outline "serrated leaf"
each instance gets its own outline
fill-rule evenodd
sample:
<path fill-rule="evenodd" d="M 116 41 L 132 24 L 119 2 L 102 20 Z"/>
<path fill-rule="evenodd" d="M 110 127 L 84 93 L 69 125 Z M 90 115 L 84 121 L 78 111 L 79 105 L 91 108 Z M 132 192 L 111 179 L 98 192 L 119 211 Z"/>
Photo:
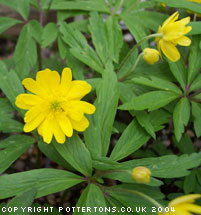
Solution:
<path fill-rule="evenodd" d="M 194 168 L 200 165 L 201 161 L 201 153 L 194 153 L 189 155 L 185 154 L 180 156 L 172 155 L 167 155 L 156 158 L 146 158 L 128 161 L 121 163 L 121 169 L 127 169 L 134 168 L 138 166 L 144 166 L 150 169 L 153 177 L 164 178 L 173 178 L 182 177 L 187 175 L 190 173 L 188 169 Z"/>
<path fill-rule="evenodd" d="M 104 64 L 105 64 L 108 59 L 109 56 L 108 43 L 106 35 L 106 29 L 105 24 L 102 17 L 96 12 L 91 12 L 90 14 L 89 25 L 89 29 L 91 33 L 92 36 L 92 40 L 95 47 L 97 53 Z"/>
<path fill-rule="evenodd" d="M 34 39 L 35 39 L 40 45 L 42 41 L 43 29 L 42 25 L 36 20 L 32 20 L 30 21 L 29 22 L 29 26 L 30 32 Z"/>
<path fill-rule="evenodd" d="M 143 128 L 142 129 L 136 121 L 137 120 L 133 120 L 124 131 L 120 138 L 116 144 L 110 156 L 110 158 L 116 161 L 117 160 L 119 160 L 127 156 L 135 151 L 141 147 L 144 143 L 148 141 L 149 137 L 149 135 L 145 132 Z"/>
<path fill-rule="evenodd" d="M 45 47 L 49 46 L 49 45 L 55 41 L 57 37 L 58 31 L 56 24 L 54 23 L 49 22 L 45 27 L 43 31 L 42 38 L 42 46 Z"/>
<path fill-rule="evenodd" d="M 194 127 L 196 135 L 198 138 L 201 136 L 201 108 L 200 104 L 193 102 L 191 102 L 192 106 L 192 114 L 194 119 L 193 124 L 194 122 Z"/>
<path fill-rule="evenodd" d="M 29 15 L 29 1 L 27 0 L 19 0 L 15 1 L 11 0 L 0 0 L 0 4 L 2 4 L 8 6 L 13 9 L 17 11 L 25 20 L 27 20 Z"/>
<path fill-rule="evenodd" d="M 1 185 L 0 190 L 0 199 L 3 199 L 18 195 L 24 192 L 25 191 L 30 189 L 30 187 L 34 187 L 37 189 L 37 193 L 36 198 L 38 198 L 50 194 L 64 190 L 82 182 L 84 180 L 79 176 L 77 175 L 67 171 L 55 169 L 46 169 L 42 169 L 32 170 L 19 173 L 15 173 L 13 174 L 0 176 Z"/>
<path fill-rule="evenodd" d="M 0 34 L 9 28 L 17 24 L 21 23 L 21 21 L 19 20 L 7 17 L 0 17 Z"/>
<path fill-rule="evenodd" d="M 108 62 L 110 63 L 106 64 L 106 68 L 103 72 L 103 78 L 98 88 L 97 89 L 97 98 L 95 102 L 96 110 L 95 114 L 94 114 L 92 119 L 92 117 L 90 117 L 90 127 L 86 130 L 85 135 L 85 139 L 87 147 L 93 156 L 93 154 L 95 158 L 97 153 L 99 156 L 105 156 L 107 153 L 109 147 L 111 134 L 116 113 L 117 109 L 118 101 L 119 97 L 119 93 L 117 85 L 117 79 L 116 75 L 113 70 L 112 62 Z M 96 144 L 93 143 L 96 142 Z"/>
<path fill-rule="evenodd" d="M 24 209 L 25 208 L 30 207 L 33 202 L 35 198 L 37 191 L 35 188 L 33 188 L 29 190 L 24 192 L 21 194 L 12 199 L 7 205 L 7 208 L 12 207 L 10 208 L 16 209 L 15 213 L 13 214 L 17 215 L 21 215 L 23 213 L 25 215 L 29 215 L 30 213 L 29 214 L 28 210 L 23 211 L 22 208 Z M 12 212 L 7 212 L 6 215 L 11 215 L 14 213 Z"/>
<path fill-rule="evenodd" d="M 60 30 L 63 35 L 63 41 L 68 44 L 71 48 L 70 51 L 76 58 L 89 66 L 93 69 L 102 74 L 103 66 L 96 53 L 88 44 L 86 39 L 82 33 L 76 29 L 72 28 L 72 26 L 68 25 L 65 23 L 61 23 L 61 25 Z"/>
<path fill-rule="evenodd" d="M 166 58 L 167 61 L 169 65 L 170 69 L 172 73 L 176 79 L 180 84 L 183 90 L 185 90 L 186 83 L 187 81 L 187 76 L 186 78 L 187 74 L 185 64 L 182 58 L 176 62 L 173 62 L 171 61 Z"/>
<path fill-rule="evenodd" d="M 35 141 L 33 138 L 25 135 L 13 135 L 15 136 L 11 136 L 5 139 L 0 142 L 0 173 L 4 172 L 11 164 L 25 152 Z"/>
<path fill-rule="evenodd" d="M 118 18 L 115 16 L 111 16 L 107 19 L 106 24 L 107 34 L 108 44 L 109 54 L 114 62 L 117 63 L 118 63 L 119 59 L 119 54 L 121 49 L 123 45 L 123 37 L 122 33 L 121 28 L 118 23 Z"/>
<path fill-rule="evenodd" d="M 59 154 L 70 164 L 77 170 L 86 176 L 91 176 L 92 172 L 92 164 L 91 157 L 89 152 L 82 141 L 79 137 L 79 136 L 74 134 L 71 138 L 68 138 L 66 142 L 63 144 L 59 144 L 55 142 L 53 144 Z"/>
<path fill-rule="evenodd" d="M 131 100 L 131 101 L 124 104 L 119 107 L 119 109 L 124 110 L 142 110 L 147 109 L 150 111 L 152 111 L 162 107 L 168 104 L 174 100 L 178 97 L 178 94 L 172 93 L 174 92 L 162 91 L 152 91 L 147 93 L 146 93 L 136 97 Z"/>
<path fill-rule="evenodd" d="M 52 4 L 51 5 L 51 9 L 58 10 L 75 10 L 92 11 L 98 11 L 106 13 L 108 13 L 110 12 L 108 6 L 107 8 L 106 4 L 104 0 L 85 0 L 67 1 L 62 1 L 54 0 Z"/>
<path fill-rule="evenodd" d="M 187 126 L 190 116 L 190 105 L 189 100 L 185 97 L 181 99 L 179 99 L 181 100 L 177 103 L 173 112 L 173 116 L 174 130 L 177 141 L 179 141 L 181 138 L 184 131 L 184 127 Z"/>
<path fill-rule="evenodd" d="M 22 30 L 18 39 L 16 47 L 14 53 L 14 61 L 16 65 L 16 67 L 15 69 L 20 78 L 23 79 L 29 74 L 31 68 L 36 64 L 37 56 L 37 51 L 35 42 L 32 37 L 29 30 L 29 25 L 25 25 Z"/>
<path fill-rule="evenodd" d="M 182 94 L 181 90 L 174 84 L 172 82 L 153 76 L 148 77 L 150 78 L 142 77 L 137 77 L 132 79 L 132 80 L 134 83 L 143 85 L 151 87 L 158 89 L 164 90 L 166 91 L 170 91 L 175 93 Z"/>
<path fill-rule="evenodd" d="M 188 85 L 192 84 L 191 83 L 199 73 L 201 66 L 201 50 L 199 46 L 199 44 L 201 40 L 201 36 L 199 35 L 197 36 L 193 36 L 192 41 L 192 45 L 190 47 L 189 63 L 188 68 Z"/>

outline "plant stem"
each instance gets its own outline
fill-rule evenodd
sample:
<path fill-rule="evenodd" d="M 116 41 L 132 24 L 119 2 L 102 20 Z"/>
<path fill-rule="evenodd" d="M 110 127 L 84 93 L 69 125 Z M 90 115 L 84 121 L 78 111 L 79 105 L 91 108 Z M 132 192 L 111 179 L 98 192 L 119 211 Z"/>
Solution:
<path fill-rule="evenodd" d="M 152 34 L 147 36 L 142 39 L 136 44 L 135 44 L 131 50 L 130 50 L 126 56 L 122 61 L 118 69 L 116 70 L 119 71 L 126 62 L 128 59 L 137 48 L 145 41 L 158 36 L 162 36 L 162 34 L 160 33 L 154 33 L 156 34 Z"/>
<path fill-rule="evenodd" d="M 39 71 L 42 70 L 42 61 L 41 50 L 41 46 L 38 42 L 37 44 L 37 51 L 38 65 L 38 69 Z"/>
<path fill-rule="evenodd" d="M 195 23 L 197 16 L 197 15 L 198 14 L 194 13 L 193 20 Z"/>

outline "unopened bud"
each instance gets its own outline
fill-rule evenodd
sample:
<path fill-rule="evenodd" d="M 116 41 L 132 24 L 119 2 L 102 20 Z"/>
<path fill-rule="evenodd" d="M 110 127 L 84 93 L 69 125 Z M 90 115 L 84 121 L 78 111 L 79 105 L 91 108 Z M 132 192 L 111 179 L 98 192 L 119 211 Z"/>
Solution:
<path fill-rule="evenodd" d="M 155 50 L 157 49 L 145 48 L 143 51 L 143 59 L 149 64 L 153 64 L 158 61 L 159 61 L 159 55 L 160 55 L 159 51 Z"/>
<path fill-rule="evenodd" d="M 142 166 L 138 166 L 140 167 L 137 167 L 133 169 L 132 170 L 132 177 L 134 180 L 135 181 L 139 183 L 149 183 L 150 181 L 151 172 L 150 169 L 147 168 Z"/>

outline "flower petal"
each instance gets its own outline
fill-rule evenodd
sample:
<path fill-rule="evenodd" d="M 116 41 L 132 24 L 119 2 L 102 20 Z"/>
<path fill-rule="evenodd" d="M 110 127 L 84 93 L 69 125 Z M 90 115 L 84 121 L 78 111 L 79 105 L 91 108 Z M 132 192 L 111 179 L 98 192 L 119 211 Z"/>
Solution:
<path fill-rule="evenodd" d="M 63 144 L 64 143 L 66 138 L 65 139 L 65 134 L 64 133 L 60 127 L 57 121 L 55 121 L 54 123 L 54 127 L 53 131 L 54 129 L 54 134 L 55 138 L 58 143 Z"/>
<path fill-rule="evenodd" d="M 174 41 L 176 44 L 183 46 L 189 46 L 191 43 L 191 39 L 185 36 L 183 36 L 179 38 Z"/>
<path fill-rule="evenodd" d="M 84 116 L 83 116 L 82 120 L 78 122 L 73 120 L 71 120 L 72 125 L 74 129 L 78 131 L 82 131 L 86 130 L 87 127 L 88 129 L 89 123 L 88 119 Z"/>
<path fill-rule="evenodd" d="M 201 214 L 201 206 L 200 206 L 193 204 L 183 203 L 185 204 L 178 205 L 181 207 L 186 210 L 197 214 Z"/>
<path fill-rule="evenodd" d="M 43 141 L 49 144 L 52 140 L 53 135 L 54 121 L 55 119 L 52 113 L 50 113 L 46 118 L 43 123 L 42 127 L 42 131 Z"/>
<path fill-rule="evenodd" d="M 178 50 L 177 49 L 174 44 L 161 40 L 160 46 L 161 44 L 161 49 L 168 59 L 174 62 L 178 61 L 180 58 L 180 54 Z"/>
<path fill-rule="evenodd" d="M 73 128 L 71 122 L 67 116 L 66 117 L 65 113 L 59 113 L 56 117 L 58 121 L 59 125 L 61 129 L 65 134 L 66 136 L 71 137 L 73 134 Z"/>
<path fill-rule="evenodd" d="M 85 81 L 79 81 L 75 80 L 77 81 L 72 81 L 71 86 L 71 90 L 70 88 L 68 95 L 66 96 L 70 99 L 80 99 L 90 92 L 91 90 L 91 85 L 90 85 Z"/>
<path fill-rule="evenodd" d="M 184 203 L 190 203 L 194 202 L 195 199 L 201 198 L 201 195 L 199 194 L 188 194 L 190 195 L 185 195 L 177 198 L 171 201 L 168 206 L 170 207 L 176 205 Z"/>
<path fill-rule="evenodd" d="M 66 67 L 66 68 L 63 69 L 62 73 L 61 82 L 60 87 L 61 85 L 61 90 L 66 92 L 65 93 L 65 94 L 69 92 L 67 91 L 69 91 L 72 80 L 72 73 L 71 69 Z"/>
<path fill-rule="evenodd" d="M 96 109 L 95 106 L 87 102 L 83 101 L 72 101 L 70 102 L 74 108 L 82 110 L 82 112 L 86 113 L 87 114 L 92 114 L 94 113 Z"/>
<path fill-rule="evenodd" d="M 173 14 L 167 19 L 163 22 L 162 27 L 163 29 L 167 24 L 172 23 L 177 20 L 179 16 L 179 12 L 177 11 Z"/>
<path fill-rule="evenodd" d="M 29 109 L 33 106 L 37 105 L 43 102 L 44 100 L 37 96 L 38 95 L 26 94 L 21 94 L 19 95 L 18 95 L 15 102 L 16 106 L 22 109 L 26 109 L 25 110 Z"/>

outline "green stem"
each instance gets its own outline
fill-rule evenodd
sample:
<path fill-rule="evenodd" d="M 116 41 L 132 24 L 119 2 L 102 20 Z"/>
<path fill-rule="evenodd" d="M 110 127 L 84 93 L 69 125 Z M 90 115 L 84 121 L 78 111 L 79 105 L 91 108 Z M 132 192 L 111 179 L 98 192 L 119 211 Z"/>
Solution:
<path fill-rule="evenodd" d="M 39 71 L 42 70 L 42 61 L 41 50 L 41 46 L 38 42 L 37 44 L 37 51 L 38 65 L 38 69 Z"/>
<path fill-rule="evenodd" d="M 193 21 L 195 22 L 197 17 L 197 15 L 198 14 L 194 13 Z"/>
<path fill-rule="evenodd" d="M 101 187 L 105 190 L 110 190 L 116 192 L 130 193 L 133 194 L 138 195 L 150 202 L 157 207 L 161 207 L 163 210 L 164 211 L 165 211 L 164 207 L 155 200 L 143 193 L 133 190 L 122 189 L 116 188 L 115 189 L 111 187 L 107 187 L 100 185 L 99 186 Z"/>
<path fill-rule="evenodd" d="M 122 61 L 118 69 L 116 70 L 119 71 L 121 69 L 128 59 L 137 48 L 145 41 L 158 36 L 162 36 L 162 34 L 160 33 L 154 33 L 156 34 L 152 34 L 148 36 L 147 36 L 142 39 L 135 45 L 133 47 Z"/>
<path fill-rule="evenodd" d="M 119 13 L 118 12 L 122 6 L 124 2 L 124 0 L 121 0 L 117 9 L 115 12 L 115 13 Z"/>
<path fill-rule="evenodd" d="M 119 81 L 122 81 L 131 74 L 133 73 L 137 66 L 140 60 L 143 55 L 143 52 L 139 54 L 137 58 L 135 63 L 129 72 L 122 77 L 121 78 Z"/>

